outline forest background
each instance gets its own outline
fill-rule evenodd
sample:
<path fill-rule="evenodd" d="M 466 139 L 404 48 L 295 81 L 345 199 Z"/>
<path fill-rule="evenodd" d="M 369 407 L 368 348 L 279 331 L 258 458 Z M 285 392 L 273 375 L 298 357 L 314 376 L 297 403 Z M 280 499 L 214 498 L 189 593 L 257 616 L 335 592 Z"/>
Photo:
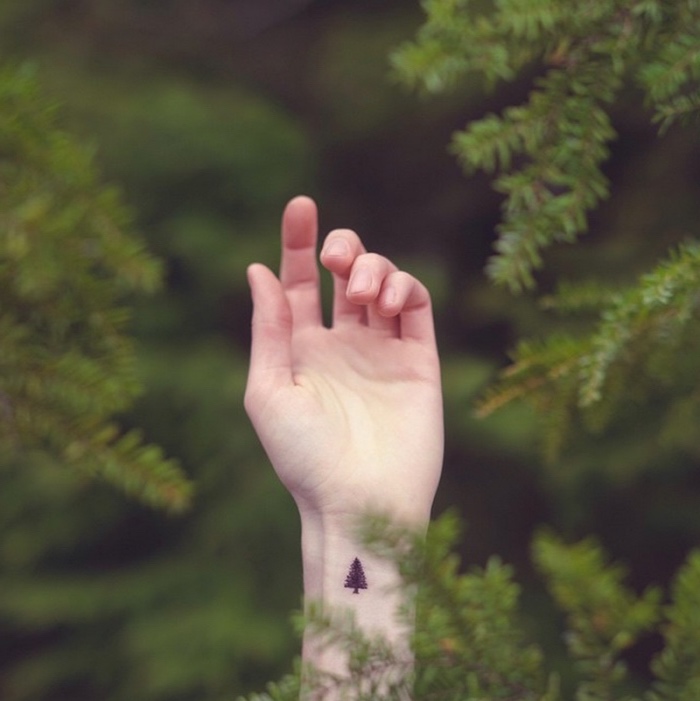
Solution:
<path fill-rule="evenodd" d="M 138 362 L 145 393 L 122 423 L 142 428 L 146 437 L 179 461 L 195 486 L 193 505 L 182 515 L 167 515 L 42 460 L 22 472 L 5 467 L 0 474 L 0 695 L 9 701 L 67 699 L 226 699 L 257 689 L 287 669 L 298 646 L 288 614 L 300 604 L 299 535 L 295 508 L 268 466 L 241 408 L 248 352 L 250 306 L 243 271 L 253 259 L 276 265 L 279 215 L 287 198 L 304 191 L 320 201 L 322 231 L 346 225 L 359 231 L 370 247 L 391 256 L 426 281 L 434 297 L 446 390 L 447 456 L 435 513 L 455 506 L 468 524 L 459 550 L 465 567 L 497 554 L 515 567 L 530 625 L 556 660 L 561 622 L 549 605 L 530 563 L 529 546 L 535 528 L 546 523 L 570 538 L 595 533 L 611 553 L 629 566 L 632 585 L 666 584 L 700 534 L 696 449 L 651 451 L 646 440 L 654 415 L 639 405 L 623 426 L 593 437 L 580 436 L 553 464 L 543 460 L 537 420 L 527 407 L 514 407 L 486 419 L 475 418 L 474 405 L 520 338 L 544 336 L 563 322 L 539 303 L 539 294 L 552 290 L 555 276 L 584 279 L 591 270 L 618 280 L 634 279 L 698 222 L 698 138 L 695 130 L 671 130 L 661 139 L 636 99 L 616 105 L 613 116 L 618 135 L 605 168 L 614 196 L 591 217 L 591 231 L 582 244 L 553 248 L 539 277 L 539 293 L 519 296 L 493 286 L 482 272 L 493 246 L 501 199 L 483 174 L 466 178 L 448 147 L 452 134 L 472 119 L 525 99 L 529 78 L 487 93 L 476 79 L 445 96 L 420 99 L 399 86 L 390 73 L 389 53 L 414 35 L 424 16 L 414 1 L 219 1 L 6 0 L 0 10 L 1 51 L 6 61 L 31 61 L 46 93 L 60 104 L 64 127 L 92 147 L 105 180 L 120 186 L 150 249 L 165 262 L 166 286 L 157 295 L 138 299 L 131 328 L 138 341 Z M 659 641 L 649 636 L 630 653 L 630 664 L 641 676 Z"/>

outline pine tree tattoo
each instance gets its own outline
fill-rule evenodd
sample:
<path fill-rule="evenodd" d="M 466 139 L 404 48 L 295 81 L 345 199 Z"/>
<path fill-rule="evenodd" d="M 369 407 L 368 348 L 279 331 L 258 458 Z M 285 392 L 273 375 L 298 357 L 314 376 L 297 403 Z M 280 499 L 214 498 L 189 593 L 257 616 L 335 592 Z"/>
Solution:
<path fill-rule="evenodd" d="M 353 594 L 358 594 L 360 589 L 368 589 L 367 582 L 363 568 L 360 560 L 356 557 L 351 564 L 349 572 L 345 580 L 344 587 L 353 589 Z"/>

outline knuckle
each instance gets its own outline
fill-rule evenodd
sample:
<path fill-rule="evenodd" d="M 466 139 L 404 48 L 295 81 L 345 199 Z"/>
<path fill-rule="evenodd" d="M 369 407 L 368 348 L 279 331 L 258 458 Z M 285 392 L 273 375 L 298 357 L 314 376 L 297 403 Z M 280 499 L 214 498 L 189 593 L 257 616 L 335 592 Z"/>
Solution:
<path fill-rule="evenodd" d="M 368 252 L 360 255 L 356 258 L 355 263 L 357 265 L 367 266 L 375 270 L 381 270 L 392 266 L 390 262 L 385 256 L 372 252 Z"/>
<path fill-rule="evenodd" d="M 403 270 L 397 270 L 391 275 L 392 282 L 403 285 L 409 285 L 416 281 L 413 275 Z"/>

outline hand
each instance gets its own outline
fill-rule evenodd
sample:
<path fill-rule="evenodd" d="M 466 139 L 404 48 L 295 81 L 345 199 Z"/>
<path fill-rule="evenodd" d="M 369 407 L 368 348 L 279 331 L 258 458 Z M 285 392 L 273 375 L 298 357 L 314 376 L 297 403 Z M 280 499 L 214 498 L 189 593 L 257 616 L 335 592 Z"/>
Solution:
<path fill-rule="evenodd" d="M 253 299 L 252 350 L 245 406 L 273 466 L 302 512 L 347 517 L 372 509 L 411 524 L 427 522 L 441 470 L 443 451 L 442 404 L 439 367 L 429 293 L 422 283 L 380 255 L 366 252 L 359 237 L 350 230 L 335 230 L 327 236 L 320 258 L 334 279 L 332 328 L 326 328 L 322 321 L 318 267 L 316 262 L 317 214 L 313 200 L 298 196 L 287 205 L 282 222 L 282 255 L 280 279 L 260 263 L 249 266 L 248 277 Z"/>

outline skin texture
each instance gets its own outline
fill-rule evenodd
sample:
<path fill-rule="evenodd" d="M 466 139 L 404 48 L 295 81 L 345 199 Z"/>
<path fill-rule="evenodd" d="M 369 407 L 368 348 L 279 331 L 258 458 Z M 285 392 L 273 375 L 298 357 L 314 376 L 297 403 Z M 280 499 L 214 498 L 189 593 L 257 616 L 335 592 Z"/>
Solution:
<path fill-rule="evenodd" d="M 356 232 L 340 228 L 327 234 L 319 261 L 333 276 L 333 320 L 329 329 L 322 322 L 317 254 L 317 209 L 312 199 L 300 195 L 286 206 L 282 220 L 282 252 L 279 278 L 262 264 L 252 264 L 247 271 L 253 302 L 251 363 L 245 398 L 245 407 L 275 471 L 298 505 L 301 519 L 305 598 L 329 607 L 348 607 L 361 627 L 380 633 L 407 650 L 409 632 L 398 627 L 391 613 L 401 601 L 392 567 L 363 552 L 353 536 L 355 521 L 368 511 L 381 513 L 418 530 L 426 528 L 441 470 L 443 451 L 443 426 L 440 372 L 429 292 L 422 283 L 381 255 L 367 252 Z M 342 676 L 345 655 L 304 640 L 305 661 Z M 361 559 L 369 586 L 356 595 L 343 584 L 354 557 Z"/>

